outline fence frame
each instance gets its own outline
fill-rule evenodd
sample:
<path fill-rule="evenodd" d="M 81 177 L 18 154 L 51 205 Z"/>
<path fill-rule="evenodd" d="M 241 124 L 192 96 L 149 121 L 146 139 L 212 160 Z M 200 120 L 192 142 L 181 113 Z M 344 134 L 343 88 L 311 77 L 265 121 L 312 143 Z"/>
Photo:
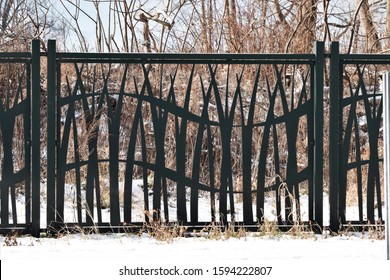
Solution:
<path fill-rule="evenodd" d="M 329 109 L 330 107 L 329 118 L 329 190 L 330 212 L 330 230 L 336 232 L 343 226 L 350 225 L 361 227 L 372 225 L 376 223 L 383 223 L 382 211 L 378 205 L 379 220 L 375 221 L 374 215 L 375 209 L 374 203 L 375 191 L 380 191 L 380 186 L 374 186 L 368 187 L 367 196 L 369 191 L 371 199 L 367 199 L 367 222 L 363 218 L 363 206 L 359 207 L 359 220 L 352 221 L 345 218 L 346 205 L 345 200 L 347 186 L 343 187 L 341 177 L 346 177 L 349 163 L 343 162 L 343 147 L 344 143 L 343 134 L 343 109 L 348 103 L 345 106 L 344 91 L 344 80 L 348 78 L 344 73 L 343 70 L 346 65 L 353 65 L 359 68 L 361 64 L 364 70 L 366 65 L 390 65 L 390 55 L 386 54 L 340 54 L 338 42 L 332 42 L 330 48 L 330 86 Z M 361 160 L 356 160 L 356 165 L 360 168 L 366 163 L 372 171 L 372 165 L 377 164 L 383 160 L 378 157 L 377 149 L 371 149 L 372 141 L 377 146 L 378 136 L 374 139 L 370 139 L 370 149 L 376 152 L 370 154 L 370 159 L 365 163 Z M 374 116 L 370 116 L 371 121 L 370 125 L 372 130 L 368 129 L 368 135 L 376 133 L 375 129 L 379 129 L 379 124 L 375 113 L 380 114 L 375 111 L 376 98 L 382 95 L 376 95 L 376 90 L 374 89 L 374 96 L 362 96 L 362 101 L 374 97 Z M 361 82 L 365 87 L 362 77 L 364 71 L 357 70 L 359 81 L 355 88 L 351 89 L 355 94 L 360 90 Z M 373 174 L 368 172 L 368 180 L 376 178 L 378 185 L 379 179 Z M 383 102 L 383 95 L 378 110 L 382 110 Z M 371 112 L 365 111 L 366 115 Z M 373 159 L 371 154 L 375 154 Z M 345 174 L 342 172 L 345 168 Z M 377 192 L 377 201 L 379 196 Z"/>
<path fill-rule="evenodd" d="M 317 42 L 315 52 L 315 54 L 303 54 L 299 55 L 293 54 L 132 54 L 104 53 L 106 54 L 94 53 L 64 53 L 56 52 L 55 40 L 50 40 L 48 46 L 48 101 L 48 159 L 48 167 L 47 190 L 48 194 L 47 223 L 49 225 L 54 223 L 57 212 L 56 207 L 62 194 L 55 189 L 56 184 L 54 168 L 58 168 L 56 156 L 56 144 L 58 149 L 59 140 L 55 130 L 56 124 L 56 101 L 56 88 L 59 83 L 60 76 L 55 77 L 56 73 L 60 73 L 60 64 L 65 63 L 153 63 L 174 64 L 172 63 L 191 64 L 298 64 L 314 64 L 312 76 L 316 77 L 313 82 L 312 97 L 314 103 L 313 108 L 314 112 L 313 117 L 316 128 L 313 129 L 315 135 L 313 135 L 314 141 L 308 145 L 314 145 L 313 151 L 314 157 L 312 169 L 314 170 L 313 175 L 313 193 L 310 199 L 310 221 L 314 224 L 321 228 L 323 224 L 323 211 L 322 207 L 323 193 L 323 118 L 323 96 L 324 42 Z M 248 226 L 254 226 L 250 222 L 250 215 L 244 206 L 244 224 Z M 114 218 L 109 225 L 100 225 L 102 226 L 119 226 L 119 219 Z M 191 220 L 195 220 L 198 218 L 193 216 Z M 198 212 L 196 208 L 191 213 Z M 223 223 L 227 223 L 226 219 Z"/>

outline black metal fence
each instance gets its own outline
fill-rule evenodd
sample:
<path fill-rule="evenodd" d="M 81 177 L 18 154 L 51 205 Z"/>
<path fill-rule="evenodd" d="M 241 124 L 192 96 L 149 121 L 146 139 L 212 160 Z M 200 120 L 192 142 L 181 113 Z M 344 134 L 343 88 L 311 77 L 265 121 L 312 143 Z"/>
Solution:
<path fill-rule="evenodd" d="M 1 178 L 1 231 L 22 227 L 38 236 L 40 230 L 63 226 L 91 226 L 114 230 L 155 220 L 197 227 L 215 223 L 223 226 L 232 223 L 254 228 L 269 219 L 284 227 L 305 223 L 321 228 L 328 224 L 332 230 L 352 220 L 346 215 L 347 199 L 354 187 L 357 191 L 358 219 L 354 223 L 372 223 L 382 218 L 381 165 L 380 133 L 382 110 L 381 96 L 378 90 L 377 71 L 371 72 L 371 65 L 390 64 L 390 56 L 339 55 L 337 43 L 333 43 L 330 58 L 330 95 L 324 94 L 324 75 L 326 56 L 323 42 L 317 42 L 315 54 L 105 54 L 56 52 L 56 41 L 49 41 L 47 53 L 39 54 L 39 43 L 33 42 L 33 53 L 24 54 L 27 81 L 17 83 L 19 89 L 26 87 L 24 97 L 26 110 L 22 110 L 24 118 L 24 174 L 16 182 L 8 179 L 17 161 L 15 151 L 8 148 L 15 136 L 12 132 L 15 113 L 7 113 L 11 91 L 1 83 L 2 107 L 0 114 L 2 153 Z M 47 57 L 47 82 L 43 86 L 47 99 L 47 126 L 42 130 L 39 125 L 40 91 L 40 56 Z M 20 224 L 16 214 L 17 190 L 25 193 L 25 223 Z M 18 54 L 0 54 L 1 62 L 10 67 Z M 329 141 L 324 136 L 324 116 L 329 119 Z M 323 203 L 329 193 L 330 213 L 324 212 Z M 362 115 L 367 119 L 364 135 L 359 134 L 363 127 Z M 40 209 L 46 214 L 46 221 L 40 221 Z M 45 136 L 42 145 L 38 140 L 41 133 Z M 329 158 L 324 158 L 325 150 L 329 150 Z M 346 66 L 351 64 L 355 67 L 354 72 Z M 11 206 L 7 205 L 9 193 L 11 197 Z M 24 180 L 24 186 L 17 185 Z"/>
<path fill-rule="evenodd" d="M 365 225 L 383 222 L 382 208 L 384 204 L 383 175 L 383 104 L 382 91 L 380 87 L 383 74 L 389 71 L 390 55 L 350 54 L 339 54 L 339 44 L 333 42 L 330 57 L 330 79 L 329 146 L 329 167 L 330 227 L 336 229 L 339 224 Z M 349 205 L 358 205 L 357 215 L 354 215 L 353 210 Z"/>
<path fill-rule="evenodd" d="M 33 42 L 31 53 L 0 53 L 0 66 L 1 76 L 0 89 L 0 161 L 1 219 L 1 231 L 10 229 L 23 230 L 38 236 L 40 231 L 40 147 L 40 119 L 40 61 L 39 42 Z"/>

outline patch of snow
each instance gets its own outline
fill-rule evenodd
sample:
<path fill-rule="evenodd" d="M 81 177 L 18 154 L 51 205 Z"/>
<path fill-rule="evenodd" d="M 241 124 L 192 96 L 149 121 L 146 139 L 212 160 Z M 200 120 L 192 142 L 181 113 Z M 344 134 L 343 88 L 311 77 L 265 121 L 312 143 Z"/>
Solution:
<path fill-rule="evenodd" d="M 0 236 L 2 268 L 2 279 L 69 279 L 69 275 L 77 275 L 77 279 L 85 278 L 92 279 L 126 279 L 119 275 L 119 270 L 125 266 L 132 268 L 137 267 L 159 267 L 168 268 L 175 265 L 180 268 L 200 268 L 210 273 L 204 275 L 189 279 L 214 279 L 210 272 L 214 267 L 235 266 L 273 266 L 273 273 L 266 279 L 282 279 L 299 274 L 299 279 L 312 279 L 314 274 L 316 280 L 329 278 L 330 272 L 323 272 L 324 268 L 330 268 L 341 279 L 360 279 L 365 270 L 373 278 L 373 274 L 390 275 L 390 267 L 386 261 L 380 262 L 386 258 L 386 245 L 384 240 L 373 240 L 360 233 L 349 232 L 342 236 L 330 236 L 326 231 L 323 235 L 314 235 L 305 239 L 295 238 L 286 235 L 266 236 L 260 237 L 258 233 L 250 233 L 244 238 L 222 238 L 218 240 L 203 238 L 177 238 L 166 241 L 159 241 L 147 235 L 122 234 L 88 235 L 80 234 L 68 235 L 58 238 L 34 238 L 30 236 L 16 237 L 18 246 L 5 246 L 5 237 Z M 143 180 L 133 180 L 133 215 L 142 222 L 144 217 L 143 207 L 144 199 Z M 67 222 L 76 222 L 77 210 L 75 206 L 76 187 L 66 184 L 65 189 L 66 204 L 65 209 L 65 218 Z M 199 220 L 211 219 L 210 194 L 201 192 L 199 198 Z M 265 201 L 265 218 L 270 221 L 276 221 L 276 204 L 274 196 L 266 196 Z M 300 206 L 303 221 L 308 218 L 307 208 L 308 195 L 300 195 L 300 205 L 294 204 L 294 209 Z M 169 198 L 169 214 L 172 220 L 176 219 L 176 201 L 174 195 Z M 324 194 L 324 218 L 325 224 L 329 223 L 329 208 L 328 197 Z M 19 218 L 24 211 L 25 200 L 23 195 L 18 195 L 17 201 Z M 46 204 L 41 204 L 41 226 L 46 228 Z M 131 279 L 187 279 L 179 277 L 151 277 L 131 276 Z M 237 219 L 243 219 L 242 203 L 237 203 L 235 207 Z M 347 207 L 351 219 L 358 214 L 355 207 Z M 103 220 L 109 221 L 109 209 L 102 210 Z M 223 276 L 223 279 L 238 279 L 233 275 Z M 152 206 L 152 197 L 148 191 L 149 205 Z M 120 192 L 124 189 L 123 183 L 120 183 Z M 359 266 L 364 267 L 364 271 L 355 268 Z M 253 212 L 257 213 L 254 205 Z"/>
<path fill-rule="evenodd" d="M 385 240 L 370 240 L 359 234 L 349 236 L 331 237 L 326 238 L 320 235 L 307 239 L 294 239 L 290 237 L 257 237 L 253 235 L 239 239 L 235 238 L 215 240 L 208 240 L 204 238 L 179 238 L 166 242 L 158 241 L 145 234 L 138 236 L 127 234 L 90 235 L 75 234 L 56 239 L 52 238 L 17 237 L 18 246 L 1 246 L 2 274 L 2 279 L 25 279 L 29 278 L 40 279 L 68 279 L 69 275 L 73 275 L 79 279 L 87 277 L 91 279 L 127 279 L 119 275 L 119 270 L 125 266 L 132 268 L 136 267 L 151 268 L 169 268 L 175 266 L 181 269 L 190 268 L 201 268 L 205 275 L 194 278 L 168 277 L 151 277 L 131 276 L 131 279 L 214 279 L 212 272 L 214 267 L 235 266 L 272 266 L 272 273 L 265 279 L 280 279 L 293 276 L 299 279 L 329 279 L 331 273 L 337 273 L 337 277 L 346 276 L 339 279 L 367 279 L 360 277 L 368 270 L 370 277 L 389 275 L 390 267 L 386 261 L 379 261 L 385 259 Z M 222 279 L 237 279 L 233 274 Z M 0 236 L 0 241 L 3 245 L 4 238 Z M 355 269 L 362 266 L 366 269 Z"/>
<path fill-rule="evenodd" d="M 363 126 L 367 125 L 367 119 L 365 115 L 363 115 L 358 118 L 358 122 L 359 126 Z"/>

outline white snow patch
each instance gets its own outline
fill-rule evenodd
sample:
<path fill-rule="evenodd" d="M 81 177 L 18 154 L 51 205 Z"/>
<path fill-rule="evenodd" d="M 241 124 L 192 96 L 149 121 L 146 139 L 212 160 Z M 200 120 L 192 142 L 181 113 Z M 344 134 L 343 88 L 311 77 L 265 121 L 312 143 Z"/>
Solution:
<path fill-rule="evenodd" d="M 322 270 L 328 268 L 337 273 L 338 279 L 367 279 L 361 277 L 363 272 L 355 267 L 364 267 L 371 278 L 375 272 L 379 275 L 390 275 L 390 267 L 386 261 L 380 262 L 386 258 L 386 244 L 384 240 L 372 240 L 359 233 L 349 233 L 344 236 L 315 235 L 307 239 L 295 239 L 287 235 L 260 237 L 255 233 L 240 239 L 235 238 L 216 240 L 201 238 L 177 238 L 164 243 L 146 235 L 122 234 L 87 235 L 79 234 L 69 235 L 58 238 L 34 238 L 30 236 L 17 237 L 18 246 L 4 246 L 6 237 L 0 236 L 0 257 L 2 261 L 2 279 L 68 279 L 72 275 L 79 279 L 83 278 L 94 279 L 126 279 L 119 275 L 119 270 L 125 266 L 132 268 L 140 267 L 147 268 L 169 268 L 175 265 L 181 269 L 188 268 L 200 268 L 210 273 L 203 275 L 189 279 L 213 279 L 212 271 L 214 267 L 225 266 L 273 266 L 273 273 L 266 279 L 282 279 L 296 275 L 301 279 L 312 279 L 314 274 L 316 280 L 329 278 L 329 273 Z M 143 180 L 133 180 L 133 215 L 143 222 L 144 192 L 142 186 Z M 65 209 L 65 217 L 68 222 L 76 222 L 76 210 L 73 204 L 77 190 L 71 185 L 65 185 L 66 204 Z M 199 200 L 199 220 L 205 220 L 210 217 L 210 195 L 200 195 Z M 270 196 L 265 199 L 266 208 L 265 215 L 266 219 L 271 221 L 276 220 L 275 197 Z M 306 219 L 308 215 L 307 210 L 308 195 L 300 196 L 302 219 Z M 169 202 L 169 214 L 173 221 L 176 217 L 176 202 L 173 196 Z M 329 223 L 329 209 L 328 198 L 324 195 L 324 223 Z M 46 204 L 41 204 L 41 228 L 46 227 Z M 19 195 L 17 201 L 19 218 L 24 211 L 24 197 Z M 143 277 L 131 276 L 131 279 L 188 279 L 179 277 Z M 236 203 L 236 216 L 242 220 L 242 203 Z M 356 207 L 349 207 L 350 219 L 357 215 Z M 109 210 L 105 209 L 102 214 L 104 220 L 109 220 Z M 233 274 L 222 279 L 238 279 Z M 152 206 L 152 197 L 148 192 L 149 202 Z M 119 189 L 123 189 L 122 183 Z"/>
<path fill-rule="evenodd" d="M 214 267 L 261 266 L 272 266 L 272 273 L 265 279 L 285 279 L 289 276 L 293 279 L 329 279 L 329 275 L 336 273 L 338 279 L 367 279 L 363 274 L 371 277 L 389 275 L 390 269 L 388 262 L 384 261 L 386 256 L 384 240 L 369 240 L 358 234 L 347 237 L 324 237 L 319 235 L 314 238 L 304 239 L 293 239 L 289 237 L 272 238 L 251 236 L 239 239 L 233 238 L 225 240 L 207 240 L 203 238 L 181 238 L 175 239 L 171 242 L 161 242 L 144 235 L 138 236 L 126 234 L 92 235 L 86 235 L 76 234 L 56 239 L 52 238 L 46 238 L 18 237 L 19 246 L 7 247 L 1 246 L 2 274 L 2 279 L 29 279 L 69 279 L 70 274 L 77 279 L 127 279 L 119 274 L 119 269 L 125 268 L 171 268 L 175 266 L 180 269 L 191 268 L 201 268 L 205 274 L 194 278 L 174 277 L 155 277 L 127 276 L 128 279 L 174 279 L 215 279 L 212 274 Z M 220 279 L 237 279 L 233 274 Z M 4 238 L 0 236 L 0 242 L 4 243 Z M 355 269 L 360 267 L 365 269 Z"/>

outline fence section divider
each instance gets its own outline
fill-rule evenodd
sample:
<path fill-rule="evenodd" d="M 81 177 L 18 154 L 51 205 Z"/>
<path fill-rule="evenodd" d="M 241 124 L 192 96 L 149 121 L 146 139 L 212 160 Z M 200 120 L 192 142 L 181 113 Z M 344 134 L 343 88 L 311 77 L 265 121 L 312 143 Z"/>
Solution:
<path fill-rule="evenodd" d="M 384 131 L 384 177 L 385 199 L 386 219 L 385 224 L 386 228 L 385 232 L 387 245 L 387 260 L 390 260 L 390 230 L 389 226 L 390 216 L 390 209 L 389 205 L 390 201 L 390 71 L 384 75 L 383 91 L 384 111 L 383 109 L 384 115 L 384 119 L 383 123 Z"/>
<path fill-rule="evenodd" d="M 55 215 L 56 203 L 55 199 L 56 183 L 56 157 L 55 153 L 56 145 L 56 83 L 57 80 L 56 75 L 56 40 L 49 40 L 48 43 L 47 72 L 47 182 L 46 180 L 47 188 L 47 227 L 50 227 L 51 222 L 55 220 Z"/>
<path fill-rule="evenodd" d="M 32 209 L 32 226 L 31 230 L 34 237 L 39 237 L 40 235 L 40 186 L 41 159 L 40 154 L 40 132 L 41 128 L 40 123 L 40 100 L 41 96 L 40 79 L 41 78 L 40 71 L 40 40 L 32 40 L 32 57 L 31 62 L 32 66 L 31 81 L 32 85 L 31 87 L 32 91 L 31 114 L 31 127 L 32 131 L 31 136 L 31 143 L 32 147 L 31 158 L 31 171 Z"/>
<path fill-rule="evenodd" d="M 324 42 L 316 42 L 315 52 L 316 56 L 316 61 L 314 77 L 314 98 L 313 96 L 314 104 L 314 164 L 313 168 L 314 194 L 314 221 L 316 225 L 322 228 L 323 224 L 323 154 L 323 126 L 324 122 L 323 118 L 324 110 L 323 100 L 324 90 L 323 91 L 324 83 L 325 48 Z"/>
<path fill-rule="evenodd" d="M 337 231 L 339 226 L 339 186 L 339 145 L 340 141 L 339 130 L 339 122 L 340 106 L 339 98 L 340 76 L 340 71 L 339 42 L 332 42 L 331 46 L 330 63 L 330 75 L 329 118 L 329 190 L 330 218 L 329 225 L 331 231 Z"/>

